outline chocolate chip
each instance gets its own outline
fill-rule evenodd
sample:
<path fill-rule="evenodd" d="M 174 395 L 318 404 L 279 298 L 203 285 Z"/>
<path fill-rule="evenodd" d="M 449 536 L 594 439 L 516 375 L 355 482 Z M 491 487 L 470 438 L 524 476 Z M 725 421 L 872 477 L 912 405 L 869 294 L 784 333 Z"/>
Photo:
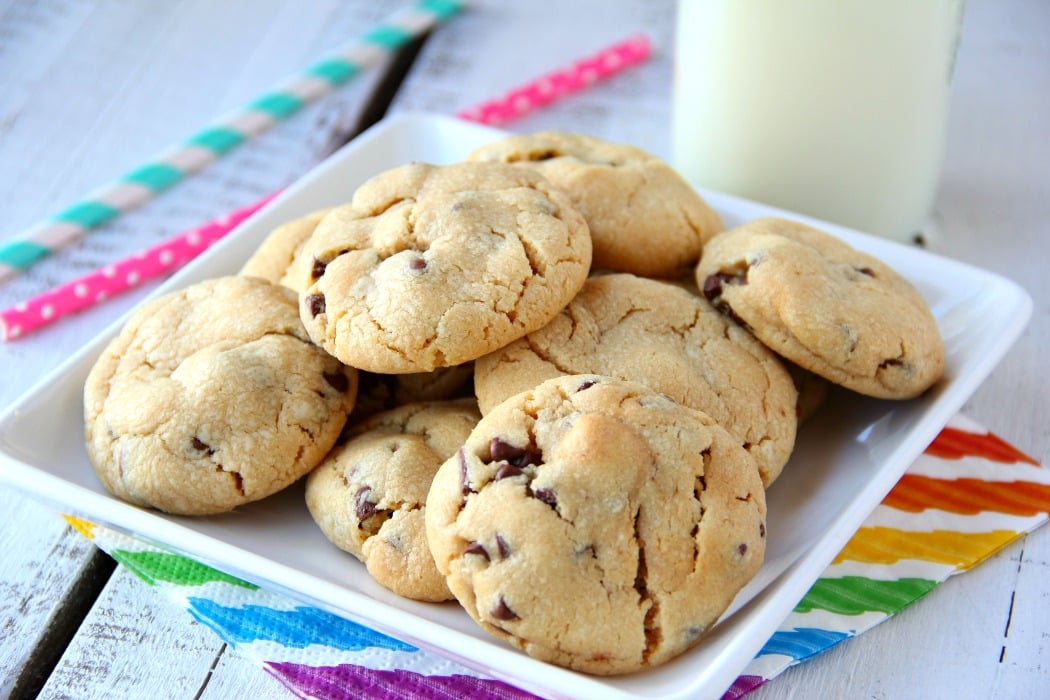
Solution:
<path fill-rule="evenodd" d="M 376 504 L 368 499 L 371 494 L 371 488 L 366 486 L 358 490 L 355 496 L 355 514 L 359 522 L 363 522 L 374 516 L 377 512 Z"/>
<path fill-rule="evenodd" d="M 460 470 L 460 477 L 461 491 L 463 496 L 466 496 L 473 492 L 469 483 L 467 462 L 466 461 L 466 456 L 463 449 L 460 449 L 457 454 Z"/>
<path fill-rule="evenodd" d="M 491 610 L 490 614 L 493 618 L 506 621 L 519 619 L 519 617 L 506 603 L 504 599 L 500 597 L 499 601 Z"/>
<path fill-rule="evenodd" d="M 539 500 L 547 504 L 553 508 L 557 508 L 557 497 L 553 489 L 543 488 L 532 491 L 532 495 Z"/>
<path fill-rule="evenodd" d="M 506 558 L 510 553 L 510 548 L 507 542 L 501 535 L 497 533 L 495 537 L 498 551 L 501 558 Z"/>
<path fill-rule="evenodd" d="M 524 473 L 521 468 L 510 464 L 502 464 L 496 472 L 493 478 L 494 481 L 498 481 L 503 479 L 522 475 Z"/>
<path fill-rule="evenodd" d="M 483 557 L 486 561 L 490 560 L 489 554 L 483 545 L 473 540 L 472 542 L 468 543 L 464 550 L 464 555 L 478 555 Z"/>
<path fill-rule="evenodd" d="M 525 450 L 511 445 L 498 437 L 494 437 L 490 441 L 489 447 L 490 461 L 508 461 L 523 454 Z"/>
<path fill-rule="evenodd" d="M 191 443 L 193 448 L 199 451 L 206 451 L 209 455 L 214 454 L 215 450 L 209 445 L 198 438 L 199 437 L 193 436 Z"/>
<path fill-rule="evenodd" d="M 724 285 L 747 285 L 746 275 L 721 272 L 708 276 L 704 281 L 702 287 L 702 291 L 704 295 L 709 301 L 713 301 L 721 296 Z"/>
<path fill-rule="evenodd" d="M 408 262 L 408 266 L 410 270 L 421 271 L 427 268 L 427 261 L 420 257 L 415 257 Z"/>
<path fill-rule="evenodd" d="M 745 555 L 748 549 L 748 547 L 746 543 L 741 543 L 738 547 L 738 551 L 741 556 Z"/>
<path fill-rule="evenodd" d="M 314 318 L 318 315 L 326 311 L 326 302 L 323 294 L 313 294 L 305 297 L 304 302 L 307 308 L 311 313 Z"/>
<path fill-rule="evenodd" d="M 312 267 L 311 272 L 312 276 L 315 280 L 319 278 L 324 274 L 326 267 L 327 263 L 323 262 L 316 258 L 314 258 Z"/>
<path fill-rule="evenodd" d="M 759 531 L 760 537 L 765 537 L 766 533 L 766 529 L 764 523 L 760 523 L 759 526 Z"/>
<path fill-rule="evenodd" d="M 334 389 L 340 393 L 346 393 L 349 388 L 349 380 L 343 372 L 324 372 L 323 375 L 324 380 Z"/>
<path fill-rule="evenodd" d="M 854 268 L 856 271 L 873 278 L 877 277 L 873 269 L 869 267 L 865 266 L 866 267 Z"/>
<path fill-rule="evenodd" d="M 521 467 L 540 464 L 542 456 L 538 451 L 527 447 L 516 447 L 497 437 L 490 439 L 489 450 L 489 462 L 504 461 L 514 466 Z"/>
<path fill-rule="evenodd" d="M 593 380 L 586 380 L 578 387 L 577 392 L 581 392 L 594 386 L 597 382 Z"/>
<path fill-rule="evenodd" d="M 736 285 L 747 285 L 746 276 L 726 273 L 717 273 L 707 277 L 702 286 L 703 295 L 710 301 L 715 308 L 744 328 L 749 328 L 748 324 L 722 299 L 723 286 L 727 284 Z"/>

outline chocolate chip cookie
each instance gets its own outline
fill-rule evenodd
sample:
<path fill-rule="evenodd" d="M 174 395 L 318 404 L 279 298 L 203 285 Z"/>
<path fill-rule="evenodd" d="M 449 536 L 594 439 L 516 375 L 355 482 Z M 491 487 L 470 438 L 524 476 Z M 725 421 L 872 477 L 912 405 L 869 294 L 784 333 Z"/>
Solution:
<path fill-rule="evenodd" d="M 829 233 L 792 220 L 773 217 L 752 221 L 717 236 L 708 243 L 696 271 L 697 284 L 715 306 L 750 329 L 762 342 L 787 359 L 829 381 L 865 395 L 889 399 L 907 399 L 921 394 L 941 376 L 944 366 L 944 350 L 937 324 L 925 300 L 909 282 L 879 259 L 859 251 Z"/>
<path fill-rule="evenodd" d="M 698 643 L 760 566 L 765 552 L 765 494 L 751 455 L 709 417 L 635 383 L 594 375 L 567 375 L 507 399 L 479 422 L 461 449 L 437 471 L 427 500 L 426 529 L 434 559 L 457 599 L 480 627 L 539 659 L 591 673 L 618 674 L 664 663 Z"/>
<path fill-rule="evenodd" d="M 513 343 L 475 361 L 475 389 L 483 414 L 511 395 L 530 388 L 547 379 L 565 374 L 596 373 L 639 382 L 717 420 L 754 456 L 766 486 L 776 479 L 793 451 L 797 421 L 795 384 L 778 357 L 743 329 L 716 310 L 699 295 L 672 284 L 627 274 L 612 274 L 590 278 L 575 299 L 546 326 Z"/>
<path fill-rule="evenodd" d="M 206 281 L 163 296 L 142 306 L 104 350 L 89 373 L 84 391 L 87 454 L 105 488 L 128 502 L 178 514 L 194 515 L 220 513 L 273 494 L 299 479 L 320 463 L 335 442 L 355 401 L 357 374 L 311 342 L 298 316 L 298 297 L 290 290 L 258 278 L 235 276 Z"/>
<path fill-rule="evenodd" d="M 306 503 L 311 514 L 329 541 L 360 559 L 377 582 L 403 597 L 433 602 L 453 599 L 441 574 L 436 568 L 425 537 L 424 508 L 431 481 L 438 468 L 461 447 L 481 416 L 473 400 L 409 404 L 377 415 L 355 427 L 348 442 L 335 449 L 306 479 Z"/>
<path fill-rule="evenodd" d="M 591 136 L 555 131 L 546 131 L 528 135 L 514 135 L 484 146 L 468 156 L 468 160 L 517 163 L 537 170 L 568 194 L 589 225 L 593 241 L 593 263 L 595 267 L 653 277 L 672 277 L 692 268 L 699 258 L 704 241 L 723 229 L 721 218 L 687 182 L 663 160 L 639 148 L 610 142 Z"/>
<path fill-rule="evenodd" d="M 591 263 L 591 243 L 586 223 L 566 196 L 534 171 L 497 163 L 461 163 L 445 166 L 414 163 L 384 172 L 358 188 L 351 203 L 336 209 L 323 219 L 303 249 L 311 268 L 311 283 L 301 293 L 301 316 L 313 340 L 350 366 L 378 373 L 418 373 L 468 362 L 544 325 L 573 297 L 585 280 Z"/>

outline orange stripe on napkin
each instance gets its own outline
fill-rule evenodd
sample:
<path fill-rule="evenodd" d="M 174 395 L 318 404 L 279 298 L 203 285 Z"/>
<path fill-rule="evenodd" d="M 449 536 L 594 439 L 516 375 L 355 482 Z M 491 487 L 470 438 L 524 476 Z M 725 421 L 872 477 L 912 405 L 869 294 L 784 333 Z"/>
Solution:
<path fill-rule="evenodd" d="M 959 569 L 968 569 L 1002 547 L 1016 539 L 1019 533 L 1013 530 L 998 530 L 982 533 L 969 533 L 941 530 L 926 532 L 906 531 L 884 527 L 862 527 L 835 559 L 835 564 L 846 560 L 876 564 L 892 564 L 900 560 L 913 559 L 951 565 Z"/>
<path fill-rule="evenodd" d="M 975 456 L 1002 463 L 1016 463 L 1023 462 L 1038 466 L 1038 462 L 991 433 L 972 433 L 948 426 L 944 428 L 925 450 L 926 454 L 944 459 L 958 459 L 968 456 Z"/>
<path fill-rule="evenodd" d="M 1050 511 L 1050 484 L 1025 481 L 999 482 L 968 478 L 947 480 L 906 473 L 881 503 L 886 506 L 909 512 L 920 512 L 928 508 L 937 509 L 964 515 L 971 515 L 986 511 L 990 511 L 1019 516 L 1031 516 Z"/>

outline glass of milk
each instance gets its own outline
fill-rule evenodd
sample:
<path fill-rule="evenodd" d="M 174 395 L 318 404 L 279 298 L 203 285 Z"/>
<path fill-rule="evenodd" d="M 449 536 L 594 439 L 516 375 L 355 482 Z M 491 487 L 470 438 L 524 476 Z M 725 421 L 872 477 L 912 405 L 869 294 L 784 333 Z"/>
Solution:
<path fill-rule="evenodd" d="M 678 0 L 671 155 L 672 163 L 692 185 L 735 194 L 901 241 L 910 241 L 921 235 L 931 215 L 943 159 L 950 84 L 964 0 Z"/>

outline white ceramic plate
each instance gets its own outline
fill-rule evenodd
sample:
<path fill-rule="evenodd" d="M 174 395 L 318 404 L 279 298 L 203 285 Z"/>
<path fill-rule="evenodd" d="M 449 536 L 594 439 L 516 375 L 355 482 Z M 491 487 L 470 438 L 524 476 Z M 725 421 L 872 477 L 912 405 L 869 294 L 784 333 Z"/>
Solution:
<path fill-rule="evenodd" d="M 83 443 L 82 384 L 98 353 L 119 328 L 120 320 L 0 415 L 0 480 L 64 511 L 165 546 L 226 572 L 334 612 L 537 693 L 553 697 L 670 699 L 718 697 L 730 685 L 908 466 L 981 383 L 1021 332 L 1031 313 L 1031 298 L 1015 284 L 985 271 L 909 247 L 791 214 L 816 224 L 889 263 L 918 287 L 933 309 L 946 345 L 945 379 L 920 399 L 898 403 L 843 396 L 803 427 L 790 463 L 768 494 L 768 556 L 756 579 L 743 591 L 722 621 L 699 646 L 662 668 L 621 677 L 592 677 L 538 662 L 482 632 L 458 606 L 424 604 L 402 599 L 375 584 L 356 560 L 327 543 L 305 509 L 301 484 L 273 497 L 223 516 L 202 518 L 173 517 L 127 505 L 102 490 L 87 459 Z M 475 148 L 500 136 L 500 132 L 444 117 L 405 115 L 380 123 L 337 153 L 157 290 L 156 295 L 208 278 L 236 272 L 269 231 L 284 221 L 348 200 L 356 186 L 380 171 L 414 160 L 442 163 L 457 161 Z M 786 212 L 728 196 L 703 193 L 730 226 L 755 217 Z"/>

